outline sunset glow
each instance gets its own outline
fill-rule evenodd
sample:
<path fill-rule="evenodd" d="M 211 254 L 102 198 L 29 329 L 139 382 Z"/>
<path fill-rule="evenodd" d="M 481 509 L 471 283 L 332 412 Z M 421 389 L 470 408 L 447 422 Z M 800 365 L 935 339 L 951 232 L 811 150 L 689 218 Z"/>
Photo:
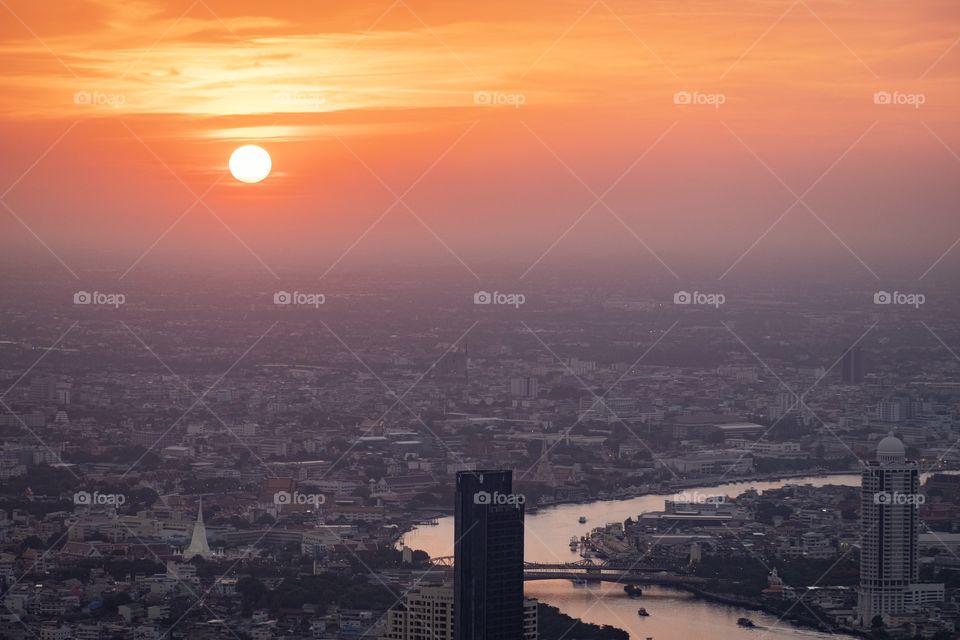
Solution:
<path fill-rule="evenodd" d="M 917 256 L 894 256 L 920 273 L 960 235 L 960 222 L 949 209 L 960 149 L 957 24 L 960 6 L 951 0 L 884 3 L 882 10 L 852 1 L 630 2 L 486 3 L 481 7 L 438 2 L 346 3 L 185 2 L 74 0 L 53 11 L 28 0 L 8 0 L 2 11 L 0 131 L 6 144 L 0 179 L 14 187 L 5 200 L 53 250 L 68 251 L 68 238 L 123 251 L 121 270 L 155 240 L 191 201 L 190 192 L 166 183 L 180 180 L 216 211 L 230 210 L 230 228 L 269 264 L 269 255 L 303 255 L 330 265 L 362 236 L 361 251 L 374 256 L 405 250 L 470 265 L 489 258 L 489 247 L 516 262 L 521 273 L 543 255 L 543 265 L 562 264 L 598 247 L 659 269 L 697 257 L 705 271 L 720 276 L 752 245 L 745 262 L 810 251 L 850 268 L 889 259 L 908 233 Z M 262 227 L 261 204 L 215 184 L 227 156 L 240 144 L 267 144 L 284 168 L 257 192 L 280 203 L 269 227 Z M 152 248 L 146 264 L 162 260 L 166 251 L 207 242 L 224 229 L 178 231 Z M 68 158 L 94 155 L 98 163 L 75 168 L 57 190 L 31 199 L 30 188 L 61 171 Z M 38 246 L 30 231 L 7 215 L 4 237 L 21 247 Z M 399 193 L 416 184 L 405 200 L 423 224 L 401 206 L 366 232 Z M 757 239 L 812 185 L 810 193 L 757 244 Z M 110 187 L 115 196 L 106 207 L 91 198 Z M 322 232 L 321 246 L 300 245 L 298 239 Z M 65 224 L 53 212 L 66 202 L 73 210 Z M 902 214 L 906 209 L 930 223 L 918 228 Z M 574 223 L 612 185 L 583 225 Z M 136 226 L 124 212 L 137 206 Z"/>

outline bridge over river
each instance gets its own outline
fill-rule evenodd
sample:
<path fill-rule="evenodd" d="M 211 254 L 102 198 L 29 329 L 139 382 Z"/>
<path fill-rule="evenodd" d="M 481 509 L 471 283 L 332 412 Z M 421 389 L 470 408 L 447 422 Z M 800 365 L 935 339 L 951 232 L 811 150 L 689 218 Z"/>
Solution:
<path fill-rule="evenodd" d="M 669 568 L 656 566 L 613 563 L 597 563 L 586 561 L 572 563 L 546 563 L 524 562 L 524 581 L 553 580 L 569 580 L 575 582 L 614 582 L 624 584 L 641 584 L 670 586 L 683 585 L 700 585 L 708 582 L 706 578 L 684 574 Z M 433 565 L 439 568 L 452 569 L 454 560 L 452 556 L 436 557 L 431 560 Z"/>

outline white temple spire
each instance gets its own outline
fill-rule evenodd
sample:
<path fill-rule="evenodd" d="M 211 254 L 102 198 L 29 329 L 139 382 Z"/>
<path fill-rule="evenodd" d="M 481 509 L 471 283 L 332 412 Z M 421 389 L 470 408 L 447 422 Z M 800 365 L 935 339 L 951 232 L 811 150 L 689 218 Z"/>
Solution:
<path fill-rule="evenodd" d="M 203 516 L 202 503 L 202 496 L 198 506 L 197 518 L 194 527 L 191 542 L 184 554 L 184 559 L 189 560 L 196 556 L 199 556 L 205 559 L 212 555 L 208 544 Z"/>

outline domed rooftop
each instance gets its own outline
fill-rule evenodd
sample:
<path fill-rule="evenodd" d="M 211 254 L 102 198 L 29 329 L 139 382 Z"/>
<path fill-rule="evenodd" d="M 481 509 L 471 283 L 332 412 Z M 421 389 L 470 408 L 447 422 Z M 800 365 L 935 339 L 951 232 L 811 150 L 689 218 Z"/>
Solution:
<path fill-rule="evenodd" d="M 887 462 L 900 462 L 904 461 L 906 456 L 905 447 L 902 441 L 896 437 L 891 433 L 879 442 L 877 448 L 877 460 L 882 463 Z"/>

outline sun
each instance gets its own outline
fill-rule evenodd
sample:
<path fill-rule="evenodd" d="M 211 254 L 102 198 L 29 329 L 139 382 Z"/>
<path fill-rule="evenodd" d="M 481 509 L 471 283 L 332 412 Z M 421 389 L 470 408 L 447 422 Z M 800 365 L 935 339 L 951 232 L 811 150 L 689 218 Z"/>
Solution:
<path fill-rule="evenodd" d="M 272 167 L 272 161 L 268 151 L 256 145 L 244 145 L 233 151 L 229 160 L 229 169 L 234 178 L 245 183 L 257 183 L 263 180 L 270 174 Z"/>

